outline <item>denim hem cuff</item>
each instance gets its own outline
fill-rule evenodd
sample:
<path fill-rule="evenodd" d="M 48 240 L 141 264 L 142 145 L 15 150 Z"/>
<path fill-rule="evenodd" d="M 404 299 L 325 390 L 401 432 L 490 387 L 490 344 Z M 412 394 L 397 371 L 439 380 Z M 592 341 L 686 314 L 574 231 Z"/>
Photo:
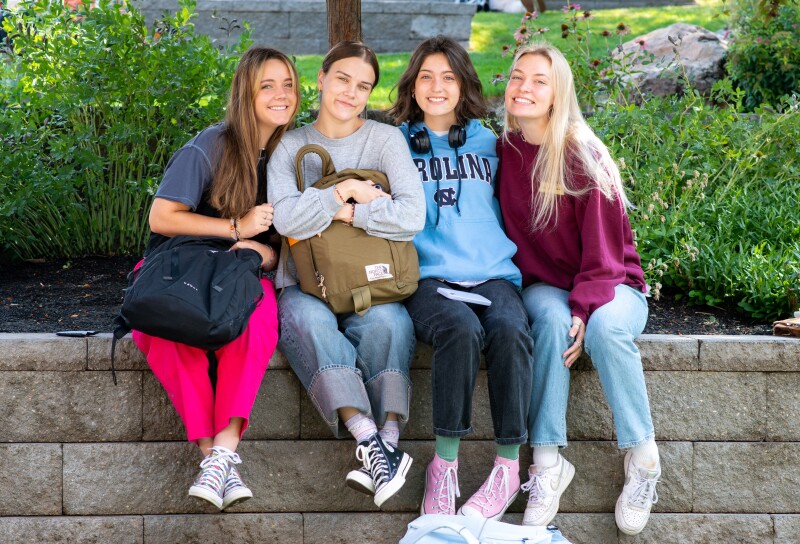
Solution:
<path fill-rule="evenodd" d="M 655 434 L 656 433 L 652 432 L 644 438 L 636 441 L 628 442 L 623 444 L 618 442 L 619 449 L 628 449 L 633 448 L 648 442 L 655 439 Z"/>
<path fill-rule="evenodd" d="M 457 431 L 447 430 L 436 427 L 434 427 L 433 431 L 434 435 L 442 437 L 451 438 L 462 438 L 472 433 L 473 429 L 470 425 L 469 429 Z"/>
<path fill-rule="evenodd" d="M 560 448 L 567 448 L 567 440 L 561 441 L 537 441 L 533 440 L 529 442 L 531 447 L 541 447 L 556 446 Z"/>
<path fill-rule="evenodd" d="M 524 435 L 519 437 L 509 438 L 495 438 L 495 443 L 499 445 L 512 445 L 523 444 L 527 442 L 528 437 L 527 433 Z"/>
<path fill-rule="evenodd" d="M 390 369 L 381 372 L 366 382 L 364 388 L 370 404 L 378 426 L 382 426 L 385 423 L 388 413 L 397 413 L 401 432 L 408 420 L 410 411 L 411 383 L 407 376 L 401 371 L 394 369 Z"/>
<path fill-rule="evenodd" d="M 339 422 L 338 409 L 346 407 L 351 407 L 366 415 L 371 415 L 370 404 L 359 372 L 352 367 L 340 366 L 329 366 L 318 371 L 312 378 L 308 390 L 308 394 L 312 402 L 336 438 L 342 438 L 342 432 L 343 422 Z"/>

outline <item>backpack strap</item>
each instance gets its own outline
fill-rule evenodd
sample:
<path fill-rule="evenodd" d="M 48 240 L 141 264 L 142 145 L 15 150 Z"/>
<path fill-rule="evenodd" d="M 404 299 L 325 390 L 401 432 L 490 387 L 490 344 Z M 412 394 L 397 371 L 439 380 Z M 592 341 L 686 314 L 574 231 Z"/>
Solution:
<path fill-rule="evenodd" d="M 305 185 L 302 167 L 302 160 L 306 154 L 313 153 L 319 156 L 322 160 L 322 177 L 326 177 L 337 172 L 329 153 L 322 146 L 315 144 L 307 144 L 299 149 L 295 158 L 295 166 L 298 190 L 303 193 Z"/>
<path fill-rule="evenodd" d="M 117 340 L 122 338 L 128 334 L 131 330 L 123 316 L 120 315 L 115 318 L 114 323 L 111 351 L 111 364 L 112 380 L 114 385 L 117 385 L 117 379 L 115 367 L 115 349 Z"/>

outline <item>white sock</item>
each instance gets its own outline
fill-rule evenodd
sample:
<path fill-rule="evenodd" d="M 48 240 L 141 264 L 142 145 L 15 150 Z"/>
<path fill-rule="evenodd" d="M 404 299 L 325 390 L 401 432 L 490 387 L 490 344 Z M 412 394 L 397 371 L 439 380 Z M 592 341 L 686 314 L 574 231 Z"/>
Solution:
<path fill-rule="evenodd" d="M 656 468 L 659 464 L 659 452 L 655 440 L 652 439 L 631 449 L 631 456 L 633 461 L 637 466 L 650 469 Z"/>
<path fill-rule="evenodd" d="M 354 437 L 358 443 L 365 441 L 378 432 L 377 428 L 373 420 L 369 417 L 360 413 L 345 421 L 345 425 L 348 430 Z"/>
<path fill-rule="evenodd" d="M 558 462 L 559 449 L 558 446 L 542 446 L 533 448 L 533 464 L 540 468 L 549 468 L 555 466 Z"/>

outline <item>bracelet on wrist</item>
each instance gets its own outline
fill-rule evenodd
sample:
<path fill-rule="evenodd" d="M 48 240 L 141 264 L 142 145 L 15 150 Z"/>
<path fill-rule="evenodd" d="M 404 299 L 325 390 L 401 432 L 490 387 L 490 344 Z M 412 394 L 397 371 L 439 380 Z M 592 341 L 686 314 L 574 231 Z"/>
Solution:
<path fill-rule="evenodd" d="M 238 234 L 236 226 L 236 221 L 234 218 L 230 218 L 230 222 L 229 231 L 230 236 L 233 241 L 238 241 Z"/>
<path fill-rule="evenodd" d="M 351 226 L 353 226 L 355 211 L 355 203 L 352 203 L 350 204 L 351 208 L 351 213 L 350 218 L 348 224 Z"/>
<path fill-rule="evenodd" d="M 234 222 L 234 227 L 235 239 L 237 240 L 241 239 L 241 234 L 239 228 L 239 220 L 238 218 L 233 220 Z"/>
<path fill-rule="evenodd" d="M 344 198 L 336 184 L 333 185 L 335 195 L 340 202 L 342 206 L 346 205 L 348 200 Z"/>

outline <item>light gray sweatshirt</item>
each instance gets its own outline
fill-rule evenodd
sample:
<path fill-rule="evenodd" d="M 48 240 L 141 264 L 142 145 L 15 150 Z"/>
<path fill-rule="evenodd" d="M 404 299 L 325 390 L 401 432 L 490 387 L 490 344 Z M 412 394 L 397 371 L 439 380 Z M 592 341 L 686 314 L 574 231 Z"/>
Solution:
<path fill-rule="evenodd" d="M 325 230 L 341 207 L 332 187 L 322 191 L 309 187 L 322 177 L 322 162 L 315 154 L 308 154 L 303 160 L 303 174 L 306 187 L 305 192 L 298 191 L 294 161 L 297 151 L 303 146 L 311 143 L 320 145 L 327 150 L 337 171 L 349 168 L 373 169 L 386 173 L 391 186 L 392 198 L 379 198 L 367 204 L 356 204 L 353 225 L 364 230 L 371 235 L 398 241 L 409 241 L 424 227 L 425 217 L 424 192 L 405 140 L 399 129 L 368 119 L 356 132 L 343 138 L 333 139 L 325 137 L 311 124 L 286 133 L 269 159 L 267 176 L 268 200 L 274 207 L 274 226 L 281 235 L 300 240 L 309 238 Z M 297 284 L 295 267 L 290 255 L 281 252 L 276 279 L 276 288 Z"/>

